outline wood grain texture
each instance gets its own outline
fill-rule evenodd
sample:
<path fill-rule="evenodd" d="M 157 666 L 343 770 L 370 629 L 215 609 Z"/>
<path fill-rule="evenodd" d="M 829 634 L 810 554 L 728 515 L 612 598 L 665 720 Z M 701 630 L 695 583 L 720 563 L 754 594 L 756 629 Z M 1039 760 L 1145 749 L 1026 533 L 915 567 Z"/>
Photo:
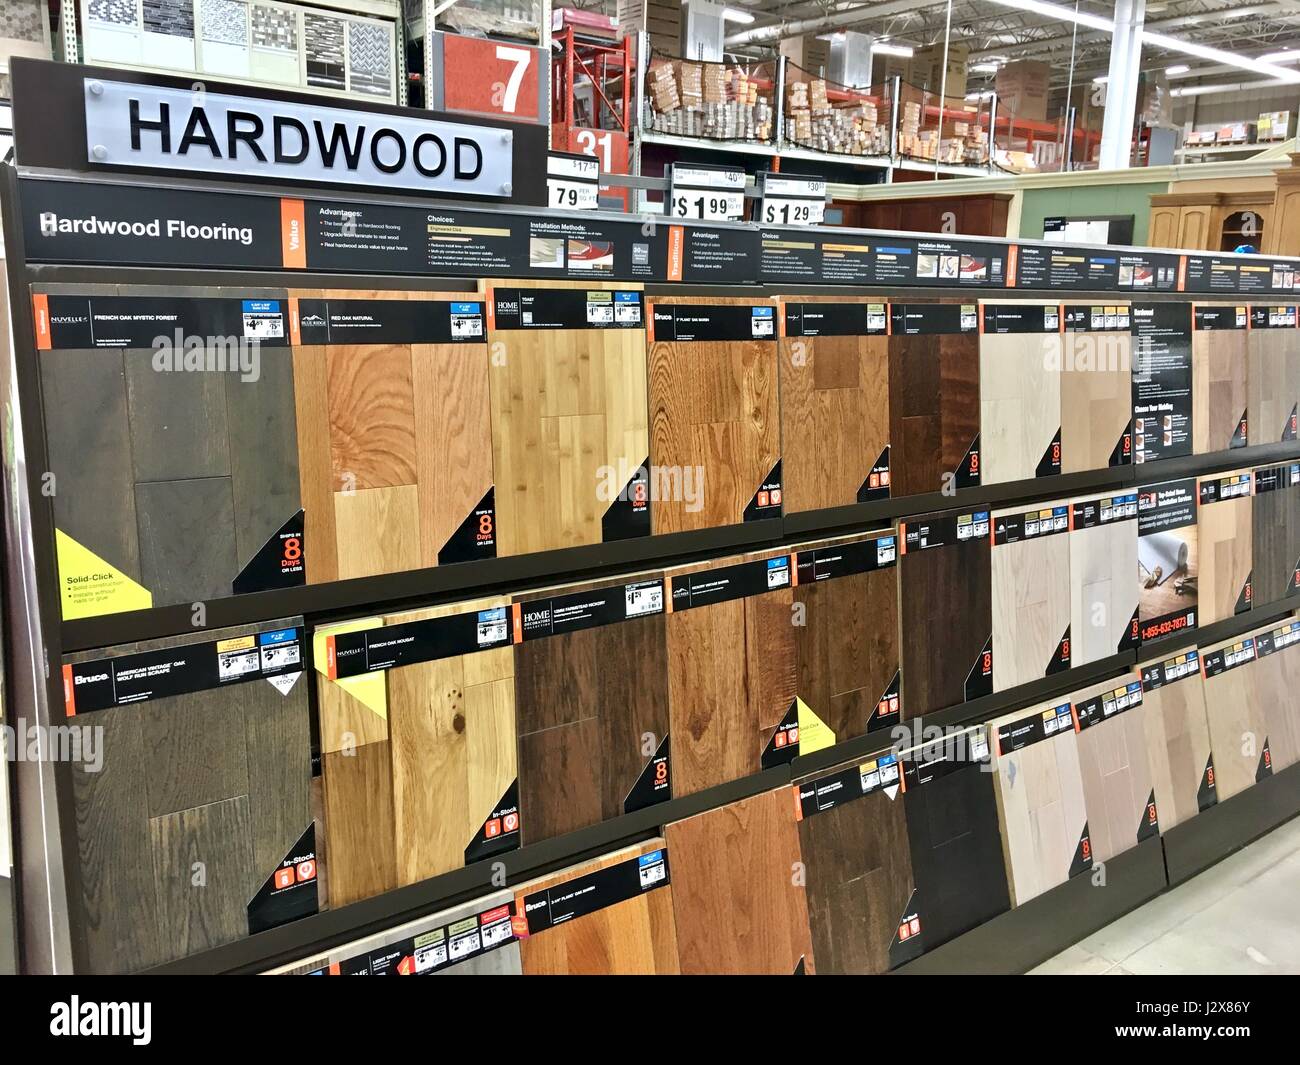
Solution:
<path fill-rule="evenodd" d="M 525 641 L 515 647 L 514 677 L 521 809 L 528 814 L 522 823 L 522 840 L 526 845 L 622 815 L 627 797 L 669 732 L 669 708 L 666 619 L 662 614 Z M 617 584 L 573 585 L 516 596 L 514 601 L 528 604 L 546 596 L 608 591 L 621 598 L 624 581 Z M 661 574 L 637 574 L 636 580 L 655 579 Z"/>
<path fill-rule="evenodd" d="M 1269 741 L 1273 771 L 1277 773 L 1300 760 L 1300 708 L 1297 704 L 1296 693 L 1300 691 L 1300 650 L 1293 645 L 1258 658 L 1253 667 L 1255 683 Z M 1258 640 L 1261 635 L 1269 633 L 1282 623 L 1275 623 L 1247 634 Z"/>
<path fill-rule="evenodd" d="M 493 458 L 497 484 L 498 556 L 502 556 L 603 542 L 602 519 L 610 503 L 597 497 L 603 467 L 632 474 L 648 456 L 645 333 L 638 329 L 552 329 L 488 330 L 489 348 L 500 345 L 505 358 L 492 360 L 489 371 Z M 641 286 L 620 282 L 511 281 L 501 286 L 513 289 L 636 290 Z M 489 301 L 495 285 L 484 284 Z"/>
<path fill-rule="evenodd" d="M 1295 573 L 1300 561 L 1300 487 L 1282 487 L 1272 491 L 1256 492 L 1252 499 L 1252 560 L 1254 569 L 1253 602 L 1262 606 L 1296 593 Z"/>
<path fill-rule="evenodd" d="M 885 791 L 876 791 L 858 800 L 800 820 L 798 826 L 802 859 L 806 867 L 807 901 L 814 950 L 820 974 L 881 974 L 890 968 L 889 950 L 914 889 L 902 794 L 891 799 Z"/>
<path fill-rule="evenodd" d="M 330 345 L 326 353 L 332 471 L 334 491 L 413 485 L 416 480 L 414 404 L 410 345 L 377 344 L 352 346 Z"/>
<path fill-rule="evenodd" d="M 1300 332 L 1294 329 L 1278 328 L 1252 328 L 1247 333 L 1248 437 L 1252 445 L 1275 443 L 1281 441 L 1291 413 L 1300 400 Z"/>
<path fill-rule="evenodd" d="M 670 884 L 552 927 L 519 943 L 523 974 L 531 975 L 676 975 L 679 971 L 677 936 L 674 920 L 674 887 Z M 663 839 L 654 839 L 525 883 L 516 890 L 521 897 L 551 888 L 558 888 L 571 881 L 663 848 Z"/>
<path fill-rule="evenodd" d="M 1199 504 L 1197 510 L 1197 541 L 1199 564 L 1198 604 L 1199 608 L 1198 624 L 1202 626 L 1234 616 L 1236 607 L 1251 579 L 1253 567 L 1252 499 L 1247 495 L 1231 499 Z M 1199 484 L 1248 471 L 1233 471 L 1198 480 Z"/>
<path fill-rule="evenodd" d="M 990 560 L 994 690 L 1000 691 L 1044 677 L 1055 657 L 1060 643 L 1071 623 L 1071 580 L 1069 533 L 1059 533 L 991 547 Z M 994 529 L 1002 516 L 1023 514 L 1023 507 L 992 511 Z M 1041 505 L 1045 511 L 1064 501 L 1050 501 Z"/>
<path fill-rule="evenodd" d="M 1123 435 L 1128 432 L 1132 418 L 1131 377 L 1132 343 L 1129 334 L 1110 332 L 1067 332 L 1063 337 L 1064 362 L 1061 377 L 1062 445 L 1062 474 L 1105 468 Z"/>
<path fill-rule="evenodd" d="M 1244 413 L 1248 415 L 1248 330 L 1195 330 L 1192 337 L 1193 407 L 1192 425 L 1194 453 L 1199 454 L 1228 450 Z"/>
<path fill-rule="evenodd" d="M 1268 738 L 1268 723 L 1262 707 L 1257 682 L 1256 662 L 1250 661 L 1214 676 L 1207 675 L 1204 684 L 1206 712 L 1211 749 L 1214 755 L 1216 792 L 1221 803 L 1255 784 Z M 1212 652 L 1232 648 L 1240 643 L 1240 637 L 1201 647 L 1202 660 Z"/>
<path fill-rule="evenodd" d="M 1166 831 L 1199 813 L 1197 796 L 1211 749 L 1203 681 L 1199 673 L 1144 694 L 1146 745 L 1154 786 L 1161 830 Z"/>
<path fill-rule="evenodd" d="M 231 581 L 237 570 L 234 536 L 234 502 L 228 476 L 194 480 L 159 481 L 137 484 L 135 492 L 139 532 L 142 583 L 154 594 L 154 605 L 219 598 L 231 595 Z"/>
<path fill-rule="evenodd" d="M 1137 522 L 1136 517 L 1091 528 L 1075 528 L 1068 534 L 1070 550 L 1071 638 L 1072 665 L 1083 665 L 1117 653 L 1138 607 L 1138 596 L 1132 575 L 1138 571 L 1137 550 Z"/>
<path fill-rule="evenodd" d="M 124 360 L 135 479 L 139 482 L 168 481 L 230 476 L 226 391 L 226 372 L 160 372 L 153 367 L 154 353 L 149 350 L 125 351 Z"/>
<path fill-rule="evenodd" d="M 1035 478 L 1039 466 L 1061 427 L 1061 385 L 1060 374 L 1063 334 L 1008 334 L 986 333 L 980 336 L 980 400 L 981 484 L 992 484 Z"/>
<path fill-rule="evenodd" d="M 788 588 L 672 613 L 666 617 L 670 730 L 672 740 L 674 795 L 684 796 L 758 771 L 762 752 L 795 698 L 796 651 L 792 616 L 793 592 Z M 670 569 L 665 574 L 671 581 L 689 573 L 772 557 L 785 552 L 763 552 Z"/>
<path fill-rule="evenodd" d="M 808 973 L 816 971 L 804 888 L 795 883 L 796 864 L 802 860 L 790 789 L 781 788 L 665 826 L 673 886 L 678 950 L 683 974 L 793 974 L 802 959 Z"/>
<path fill-rule="evenodd" d="M 847 336 L 783 337 L 779 340 L 781 449 L 785 512 L 794 512 L 854 504 L 878 457 L 889 444 L 889 339 L 884 336 Z M 777 310 L 778 320 L 784 322 L 786 304 L 845 302 L 827 297 L 794 297 L 781 300 Z"/>
<path fill-rule="evenodd" d="M 652 500 L 652 528 L 656 534 L 736 524 L 781 455 L 777 343 L 768 341 L 676 342 L 657 339 L 649 344 L 648 377 L 651 463 L 661 469 L 703 469 L 703 497 L 694 502 L 679 497 Z M 760 301 L 714 297 L 674 297 L 648 301 L 647 315 L 652 316 L 656 305 L 748 306 Z"/>
<path fill-rule="evenodd" d="M 364 489 L 352 493 L 340 492 L 334 495 L 334 521 L 337 539 L 336 550 L 338 578 L 345 579 L 390 573 L 419 568 L 421 563 L 419 489 L 413 485 Z"/>

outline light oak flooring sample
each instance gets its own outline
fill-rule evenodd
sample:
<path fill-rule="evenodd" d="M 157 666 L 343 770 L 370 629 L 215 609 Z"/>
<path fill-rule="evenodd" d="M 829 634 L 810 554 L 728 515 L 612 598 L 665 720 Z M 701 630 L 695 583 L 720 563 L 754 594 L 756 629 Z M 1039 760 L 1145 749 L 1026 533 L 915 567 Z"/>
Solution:
<path fill-rule="evenodd" d="M 885 333 L 885 306 L 828 297 L 790 297 L 780 300 L 777 312 L 783 327 L 780 342 L 780 387 L 781 451 L 786 512 L 794 512 L 848 505 L 889 495 L 889 340 Z"/>
<path fill-rule="evenodd" d="M 1248 332 L 1245 327 L 1245 309 L 1241 308 L 1241 328 L 1237 327 L 1237 307 L 1227 305 L 1207 307 L 1197 304 L 1194 309 L 1196 326 L 1192 338 L 1192 362 L 1193 402 L 1192 415 L 1193 453 L 1200 454 L 1222 451 L 1251 442 L 1248 421 Z M 1228 328 L 1206 328 L 1212 318 L 1215 325 L 1222 321 Z M 1248 432 L 1241 433 L 1242 421 L 1247 421 Z"/>
<path fill-rule="evenodd" d="M 676 975 L 679 971 L 677 935 L 674 919 L 674 888 L 675 870 L 669 853 L 670 883 L 589 913 L 583 914 L 527 937 L 518 943 L 524 975 Z M 562 891 L 566 884 L 663 849 L 665 841 L 656 838 L 525 883 L 516 889 L 518 899 L 546 890 Z"/>
<path fill-rule="evenodd" d="M 756 517 L 780 517 L 780 505 L 754 513 L 750 507 L 781 461 L 778 395 L 778 356 L 774 330 L 764 338 L 755 338 L 749 312 L 754 307 L 775 314 L 776 306 L 751 300 L 705 297 L 665 297 L 647 301 L 654 334 L 647 337 L 650 414 L 651 464 L 660 471 L 676 470 L 683 479 L 689 471 L 702 495 L 693 500 L 684 498 L 685 493 L 663 493 L 652 502 L 652 525 L 656 535 L 744 522 L 748 509 Z M 684 325 L 680 319 L 694 314 L 709 319 L 707 326 Z M 728 339 L 676 339 L 684 336 L 716 336 Z"/>
<path fill-rule="evenodd" d="M 1067 329 L 1063 339 L 1064 357 L 1061 379 L 1062 443 L 1062 473 L 1099 469 L 1131 461 L 1131 453 L 1123 450 L 1124 439 L 1130 436 L 1132 416 L 1132 342 L 1126 325 L 1123 332 L 1092 328 L 1092 321 L 1107 318 L 1104 312 L 1098 317 L 1092 306 L 1066 305 Z M 1109 315 L 1110 320 L 1127 319 L 1129 308 L 1124 305 L 1121 316 Z M 1070 322 L 1072 314 L 1083 316 L 1077 326 Z"/>
<path fill-rule="evenodd" d="M 1252 551 L 1253 537 L 1252 522 L 1251 477 L 1249 471 L 1232 471 L 1198 479 L 1197 541 L 1199 561 L 1198 624 L 1203 625 L 1228 618 L 1251 609 Z"/>
<path fill-rule="evenodd" d="M 981 484 L 994 484 L 1052 475 L 1060 469 L 1062 333 L 1058 330 L 1059 305 L 997 304 L 981 306 L 984 328 L 980 340 L 980 402 Z M 999 320 L 1005 328 L 1016 330 L 1034 327 L 1034 331 L 995 332 Z"/>
<path fill-rule="evenodd" d="M 1137 646 L 1138 593 L 1132 577 L 1137 570 L 1137 493 L 1101 497 L 1083 497 L 1071 500 L 1070 562 L 1071 632 L 1071 664 L 1077 666 L 1102 659 Z"/>
<path fill-rule="evenodd" d="M 1157 658 L 1139 665 L 1139 675 L 1143 682 L 1147 749 L 1155 791 L 1161 829 L 1165 831 L 1191 818 L 1215 801 L 1214 778 L 1204 685 L 1197 652 L 1189 649 L 1167 659 Z"/>
<path fill-rule="evenodd" d="M 1296 439 L 1291 419 L 1300 400 L 1300 331 L 1295 328 L 1294 317 L 1289 325 L 1268 327 L 1269 308 L 1254 307 L 1252 311 L 1252 326 L 1248 333 L 1247 348 L 1248 432 L 1251 445 L 1275 443 L 1288 439 Z"/>
<path fill-rule="evenodd" d="M 1291 618 L 1259 629 L 1249 634 L 1255 641 L 1257 659 L 1253 666 L 1255 682 L 1269 740 L 1272 769 L 1277 773 L 1300 760 L 1300 704 L 1295 693 L 1300 692 L 1300 652 L 1295 651 L 1295 645 L 1300 642 L 1300 621 Z"/>
<path fill-rule="evenodd" d="M 1256 469 L 1253 476 L 1254 496 L 1252 500 L 1253 561 L 1254 579 L 1252 583 L 1253 603 L 1263 606 L 1286 597 L 1300 594 L 1300 465 L 1287 465 Z"/>
<path fill-rule="evenodd" d="M 806 889 L 796 882 L 802 856 L 790 788 L 780 788 L 667 825 L 665 831 L 672 876 L 678 950 L 682 974 L 792 974 L 801 967 L 810 974 L 815 971 Z"/>
<path fill-rule="evenodd" d="M 1215 780 L 1218 799 L 1222 801 L 1242 792 L 1272 772 L 1271 755 L 1266 754 L 1269 740 L 1267 719 L 1262 706 L 1257 680 L 1255 639 L 1249 635 L 1201 647 L 1207 716 L 1211 747 L 1215 755 Z"/>

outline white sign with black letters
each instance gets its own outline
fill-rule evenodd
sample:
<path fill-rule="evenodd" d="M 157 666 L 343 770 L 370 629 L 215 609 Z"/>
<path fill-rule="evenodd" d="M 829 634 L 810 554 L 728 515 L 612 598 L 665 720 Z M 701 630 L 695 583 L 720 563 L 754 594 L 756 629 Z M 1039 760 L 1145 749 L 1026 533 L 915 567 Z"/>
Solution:
<path fill-rule="evenodd" d="M 760 175 L 761 191 L 760 222 L 766 225 L 814 226 L 824 223 L 826 195 L 826 182 L 822 178 L 765 172 Z"/>
<path fill-rule="evenodd" d="M 578 210 L 596 210 L 599 203 L 599 161 L 596 157 L 572 153 L 549 152 L 547 165 L 548 205 L 554 208 Z"/>
<path fill-rule="evenodd" d="M 743 169 L 672 164 L 667 214 L 675 218 L 687 218 L 711 221 L 742 221 L 744 216 L 746 176 Z"/>

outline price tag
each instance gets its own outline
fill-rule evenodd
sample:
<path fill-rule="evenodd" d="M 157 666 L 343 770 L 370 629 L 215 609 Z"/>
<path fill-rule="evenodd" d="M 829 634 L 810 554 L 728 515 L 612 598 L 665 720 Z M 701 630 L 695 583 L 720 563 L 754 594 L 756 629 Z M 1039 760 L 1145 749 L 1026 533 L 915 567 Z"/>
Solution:
<path fill-rule="evenodd" d="M 762 224 L 786 226 L 810 226 L 823 224 L 826 198 L 826 182 L 822 178 L 764 172 L 760 176 L 761 197 L 759 219 Z"/>
<path fill-rule="evenodd" d="M 548 205 L 554 208 L 573 210 L 597 210 L 599 201 L 599 160 L 592 156 L 572 153 L 549 152 L 547 165 Z"/>
<path fill-rule="evenodd" d="M 745 172 L 741 169 L 675 165 L 671 169 L 668 212 L 673 218 L 687 218 L 711 221 L 742 221 L 744 216 Z"/>

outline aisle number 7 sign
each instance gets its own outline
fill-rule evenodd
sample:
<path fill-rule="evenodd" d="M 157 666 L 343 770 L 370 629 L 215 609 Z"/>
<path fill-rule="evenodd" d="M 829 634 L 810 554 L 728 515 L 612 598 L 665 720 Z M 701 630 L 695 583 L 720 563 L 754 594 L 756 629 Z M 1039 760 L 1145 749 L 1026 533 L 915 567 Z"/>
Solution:
<path fill-rule="evenodd" d="M 434 31 L 428 35 L 428 69 L 427 104 L 433 110 L 491 116 L 529 122 L 544 123 L 542 79 L 546 70 L 545 54 L 540 48 Z"/>

